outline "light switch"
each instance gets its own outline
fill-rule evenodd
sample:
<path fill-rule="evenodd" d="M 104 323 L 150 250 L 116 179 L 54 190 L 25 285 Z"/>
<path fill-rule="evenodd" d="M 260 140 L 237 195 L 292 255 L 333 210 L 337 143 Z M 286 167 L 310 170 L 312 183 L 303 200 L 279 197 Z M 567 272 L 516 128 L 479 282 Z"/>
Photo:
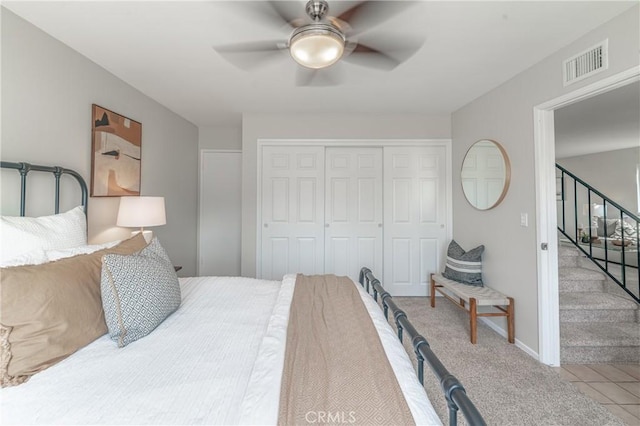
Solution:
<path fill-rule="evenodd" d="M 528 214 L 526 213 L 521 213 L 520 224 L 523 227 L 528 227 Z"/>

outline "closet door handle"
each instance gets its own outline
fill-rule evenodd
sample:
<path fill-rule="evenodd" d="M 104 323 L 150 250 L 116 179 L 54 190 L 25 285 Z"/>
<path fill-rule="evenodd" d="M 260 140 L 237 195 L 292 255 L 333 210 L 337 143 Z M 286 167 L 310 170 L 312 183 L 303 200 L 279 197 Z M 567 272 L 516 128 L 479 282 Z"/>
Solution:
<path fill-rule="evenodd" d="M 382 223 L 378 223 L 378 228 L 382 228 L 383 226 L 383 224 Z"/>
<path fill-rule="evenodd" d="M 268 223 L 264 223 L 264 228 L 268 228 Z"/>
<path fill-rule="evenodd" d="M 325 228 L 329 228 L 330 226 L 330 224 L 329 223 L 325 223 Z"/>

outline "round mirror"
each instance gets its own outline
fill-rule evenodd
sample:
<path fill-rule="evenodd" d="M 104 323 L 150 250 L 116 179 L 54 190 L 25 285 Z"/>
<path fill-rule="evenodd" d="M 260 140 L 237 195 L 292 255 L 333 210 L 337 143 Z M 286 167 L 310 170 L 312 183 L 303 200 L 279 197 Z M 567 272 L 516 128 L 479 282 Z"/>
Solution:
<path fill-rule="evenodd" d="M 504 198 L 508 189 L 510 181 L 510 165 L 508 157 L 503 147 L 497 142 L 485 139 L 480 140 L 473 144 L 466 154 L 462 165 L 461 176 L 462 188 L 467 201 L 478 210 L 487 210 L 497 206 Z"/>

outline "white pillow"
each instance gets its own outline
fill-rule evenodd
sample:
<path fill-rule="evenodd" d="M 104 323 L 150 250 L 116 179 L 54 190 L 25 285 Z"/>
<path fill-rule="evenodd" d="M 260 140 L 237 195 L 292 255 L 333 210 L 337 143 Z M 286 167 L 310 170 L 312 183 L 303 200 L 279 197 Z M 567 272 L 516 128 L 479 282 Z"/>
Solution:
<path fill-rule="evenodd" d="M 34 218 L 28 217 L 12 217 L 4 216 L 0 217 L 0 262 L 5 262 L 29 252 L 39 249 L 49 250 L 54 249 L 63 249 L 87 245 L 87 232 L 86 219 L 83 206 L 78 206 L 64 213 Z"/>
<path fill-rule="evenodd" d="M 0 261 L 0 267 L 4 268 L 5 267 L 19 266 L 30 265 L 37 265 L 48 262 L 47 258 L 46 253 L 43 249 L 36 249 L 12 258 L 5 261 L 5 260 Z"/>
<path fill-rule="evenodd" d="M 45 253 L 46 261 L 54 261 L 78 255 L 85 254 L 90 254 L 96 251 L 113 247 L 123 241 L 121 240 L 114 241 L 96 245 L 88 245 L 77 247 L 65 249 L 57 250 L 47 250 Z"/>
<path fill-rule="evenodd" d="M 84 254 L 90 254 L 99 250 L 111 248 L 123 241 L 121 240 L 113 241 L 96 245 L 90 245 L 58 250 L 49 250 L 37 249 L 5 261 L 0 262 L 0 267 L 7 267 L 31 265 L 38 265 L 49 262 Z"/>

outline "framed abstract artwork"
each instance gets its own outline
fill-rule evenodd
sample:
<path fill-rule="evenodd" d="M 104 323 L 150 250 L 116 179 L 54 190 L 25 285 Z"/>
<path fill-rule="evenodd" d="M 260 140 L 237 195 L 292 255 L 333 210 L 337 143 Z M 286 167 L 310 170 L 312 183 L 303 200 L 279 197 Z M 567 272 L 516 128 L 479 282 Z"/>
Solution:
<path fill-rule="evenodd" d="M 128 196 L 140 196 L 141 172 L 141 159 L 142 125 L 138 122 L 120 115 L 97 105 L 92 104 L 92 138 L 91 181 L 90 196 L 95 197 Z"/>

